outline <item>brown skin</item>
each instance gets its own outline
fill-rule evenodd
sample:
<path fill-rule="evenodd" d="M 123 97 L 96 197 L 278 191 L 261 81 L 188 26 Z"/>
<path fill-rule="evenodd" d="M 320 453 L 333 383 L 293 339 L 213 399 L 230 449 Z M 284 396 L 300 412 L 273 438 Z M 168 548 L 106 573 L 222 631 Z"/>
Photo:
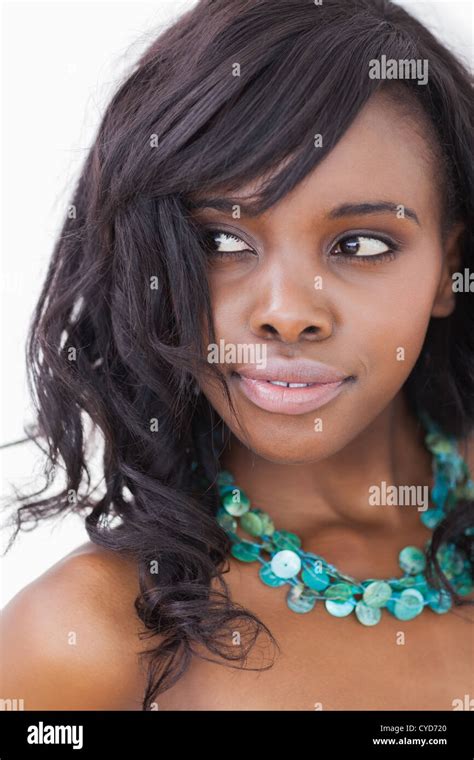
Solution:
<path fill-rule="evenodd" d="M 454 306 L 450 275 L 457 267 L 459 227 L 454 228 L 443 246 L 440 234 L 440 198 L 425 142 L 391 102 L 377 95 L 365 108 L 334 150 L 294 191 L 259 218 L 231 219 L 216 211 L 200 211 L 199 220 L 243 237 L 255 252 L 239 260 L 223 259 L 212 265 L 209 273 L 216 337 L 230 343 L 266 342 L 269 355 L 318 359 L 357 377 L 338 397 L 313 413 L 291 416 L 264 412 L 245 398 L 231 375 L 232 365 L 223 365 L 242 428 L 236 424 L 216 383 L 203 378 L 201 388 L 234 433 L 221 461 L 254 503 L 270 514 L 279 528 L 298 533 L 306 551 L 314 551 L 356 578 L 399 576 L 398 553 L 406 545 L 422 546 L 431 534 L 420 522 L 420 512 L 414 507 L 372 507 L 367 500 L 368 486 L 381 483 L 431 485 L 431 459 L 400 392 L 419 354 L 430 318 L 449 316 Z M 472 608 L 462 607 L 442 616 L 427 610 L 413 621 L 402 622 L 385 613 L 376 627 L 364 628 L 353 615 L 341 620 L 331 617 L 320 603 L 308 615 L 296 615 L 285 606 L 286 587 L 271 590 L 259 581 L 255 564 L 247 565 L 231 558 L 226 578 L 233 600 L 256 613 L 276 637 L 282 651 L 269 671 L 234 670 L 195 659 L 185 677 L 157 700 L 159 709 L 364 709 L 452 710 L 454 700 L 472 694 Z M 9 651 L 2 696 L 24 697 L 26 709 L 139 709 L 145 674 L 138 664 L 137 652 L 147 644 L 137 638 L 141 625 L 132 608 L 138 589 L 136 566 L 88 542 L 16 595 L 4 612 L 4 651 Z M 333 258 L 335 237 L 353 231 L 399 238 L 402 251 L 392 261 L 360 263 Z M 329 219 L 329 210 L 343 203 L 383 200 L 415 209 L 420 225 L 389 213 Z M 246 667 L 269 665 L 271 653 L 261 638 Z M 473 442 L 463 442 L 461 450 L 474 472 Z M 314 433 L 314 417 L 322 417 L 324 434 Z M 314 275 L 323 275 L 323 290 L 313 289 Z M 77 632 L 77 646 L 66 643 L 69 631 Z M 405 348 L 405 361 L 397 361 L 396 348 Z"/>

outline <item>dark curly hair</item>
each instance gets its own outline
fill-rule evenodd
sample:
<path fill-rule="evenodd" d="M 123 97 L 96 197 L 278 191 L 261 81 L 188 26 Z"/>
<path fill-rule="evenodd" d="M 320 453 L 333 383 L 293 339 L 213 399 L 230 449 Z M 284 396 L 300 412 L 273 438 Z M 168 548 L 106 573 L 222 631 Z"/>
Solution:
<path fill-rule="evenodd" d="M 155 39 L 119 88 L 108 106 L 73 193 L 30 327 L 27 349 L 28 383 L 35 406 L 35 424 L 24 432 L 45 452 L 45 486 L 28 497 L 18 495 L 13 541 L 25 524 L 71 511 L 83 514 L 90 541 L 137 560 L 141 593 L 134 603 L 146 635 L 160 637 L 158 646 L 149 652 L 148 678 L 142 706 L 144 710 L 183 675 L 194 655 L 240 668 L 261 632 L 279 647 L 270 630 L 251 612 L 231 601 L 224 575 L 231 541 L 217 522 L 219 456 L 230 431 L 199 389 L 201 372 L 211 372 L 220 382 L 232 409 L 226 382 L 216 366 L 208 363 L 203 351 L 203 333 L 214 339 L 203 236 L 192 214 L 195 191 L 233 190 L 262 175 L 271 177 L 245 208 L 249 213 L 261 213 L 287 194 L 332 150 L 372 95 L 382 88 L 426 121 L 426 134 L 439 175 L 444 228 L 463 221 L 461 270 L 472 262 L 473 238 L 472 90 L 467 68 L 418 21 L 389 0 L 325 0 L 320 6 L 309 0 L 202 0 Z M 421 406 L 444 431 L 461 439 L 471 432 L 474 419 L 474 324 L 471 295 L 457 292 L 455 309 L 449 318 L 431 320 L 421 354 L 403 389 L 414 411 Z M 472 503 L 462 499 L 435 530 L 428 557 L 434 581 L 452 591 L 456 604 L 468 603 L 455 593 L 436 560 L 436 548 L 448 540 L 472 554 Z M 368 77 L 369 61 L 381 57 L 429 60 L 429 80 L 423 87 L 411 79 L 391 83 Z M 87 424 L 103 438 L 103 491 L 91 484 Z M 228 634 L 239 620 L 247 632 L 242 648 L 228 646 Z M 58 462 L 65 473 L 65 489 L 53 496 L 43 495 L 56 478 Z M 326 142 L 320 151 L 310 150 L 316 125 Z M 240 63 L 239 76 L 232 75 L 234 63 Z M 159 573 L 151 571 L 158 559 Z"/>

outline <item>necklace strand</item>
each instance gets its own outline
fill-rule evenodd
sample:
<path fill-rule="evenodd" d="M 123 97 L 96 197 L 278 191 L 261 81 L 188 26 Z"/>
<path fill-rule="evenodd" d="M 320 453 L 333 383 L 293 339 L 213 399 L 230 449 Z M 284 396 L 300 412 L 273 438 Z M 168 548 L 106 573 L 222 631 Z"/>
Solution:
<path fill-rule="evenodd" d="M 357 580 L 341 572 L 321 556 L 303 550 L 300 538 L 294 533 L 276 529 L 270 516 L 262 510 L 252 506 L 248 497 L 235 483 L 232 475 L 227 469 L 218 473 L 217 481 L 221 502 L 216 519 L 232 540 L 231 554 L 242 562 L 260 562 L 259 577 L 264 584 L 273 587 L 289 585 L 286 601 L 289 608 L 295 613 L 306 613 L 314 608 L 318 600 L 323 600 L 327 612 L 336 617 L 345 617 L 353 613 L 362 625 L 371 626 L 380 622 L 383 608 L 401 621 L 416 618 L 426 607 L 439 614 L 448 612 L 452 605 L 452 595 L 446 588 L 436 589 L 430 586 L 426 577 L 426 558 L 423 550 L 415 546 L 406 546 L 400 551 L 398 559 L 403 575 L 397 578 Z M 474 499 L 474 485 L 467 465 L 458 452 L 455 438 L 444 434 L 426 413 L 422 412 L 420 417 L 425 429 L 425 444 L 433 456 L 432 464 L 434 483 L 431 493 L 432 506 L 420 514 L 420 519 L 427 528 L 434 530 L 460 498 Z M 470 557 L 453 543 L 448 542 L 438 547 L 437 558 L 442 570 L 459 595 L 468 595 L 473 589 Z M 244 538 L 237 533 L 238 527 L 255 540 Z M 464 532 L 472 536 L 474 528 L 469 526 Z"/>

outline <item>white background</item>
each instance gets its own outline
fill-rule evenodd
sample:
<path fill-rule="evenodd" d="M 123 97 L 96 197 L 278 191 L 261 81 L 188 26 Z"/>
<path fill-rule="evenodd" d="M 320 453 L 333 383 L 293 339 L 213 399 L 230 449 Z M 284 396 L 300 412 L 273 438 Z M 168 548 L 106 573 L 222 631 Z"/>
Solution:
<path fill-rule="evenodd" d="M 25 378 L 25 341 L 29 322 L 73 185 L 106 106 L 127 71 L 157 34 L 185 10 L 195 4 L 195 0 L 159 0 L 155 3 L 106 1 L 100 2 L 22 2 L 2 2 L 2 270 L 0 282 L 1 308 L 0 350 L 2 359 L 0 445 L 24 438 L 23 427 L 31 418 Z M 12 548 L 2 559 L 1 607 L 22 588 L 88 538 L 80 518 L 72 516 L 60 521 L 46 522 L 31 532 L 20 534 Z M 416 15 L 472 67 L 474 3 L 445 0 L 434 2 L 410 2 L 398 2 Z M 2 510 L 0 521 L 4 524 L 12 486 L 38 488 L 42 462 L 34 444 L 26 443 L 0 450 Z M 11 532 L 4 529 L 3 550 Z"/>

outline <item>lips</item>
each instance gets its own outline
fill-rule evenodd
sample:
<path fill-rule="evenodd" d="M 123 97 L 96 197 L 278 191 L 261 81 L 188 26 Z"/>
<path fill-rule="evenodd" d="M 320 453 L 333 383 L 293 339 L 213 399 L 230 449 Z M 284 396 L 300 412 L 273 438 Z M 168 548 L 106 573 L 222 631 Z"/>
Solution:
<path fill-rule="evenodd" d="M 267 360 L 264 368 L 257 365 L 245 365 L 235 367 L 235 371 L 242 377 L 257 380 L 272 381 L 278 381 L 290 383 L 332 383 L 344 380 L 350 375 L 335 368 L 320 362 L 305 360 L 286 360 L 275 357 Z"/>
<path fill-rule="evenodd" d="M 267 361 L 264 368 L 254 365 L 247 365 L 236 368 L 233 377 L 246 397 L 257 406 L 267 411 L 284 414 L 302 414 L 317 409 L 336 397 L 355 377 L 337 369 L 319 362 L 304 360 L 289 361 L 275 358 Z"/>

